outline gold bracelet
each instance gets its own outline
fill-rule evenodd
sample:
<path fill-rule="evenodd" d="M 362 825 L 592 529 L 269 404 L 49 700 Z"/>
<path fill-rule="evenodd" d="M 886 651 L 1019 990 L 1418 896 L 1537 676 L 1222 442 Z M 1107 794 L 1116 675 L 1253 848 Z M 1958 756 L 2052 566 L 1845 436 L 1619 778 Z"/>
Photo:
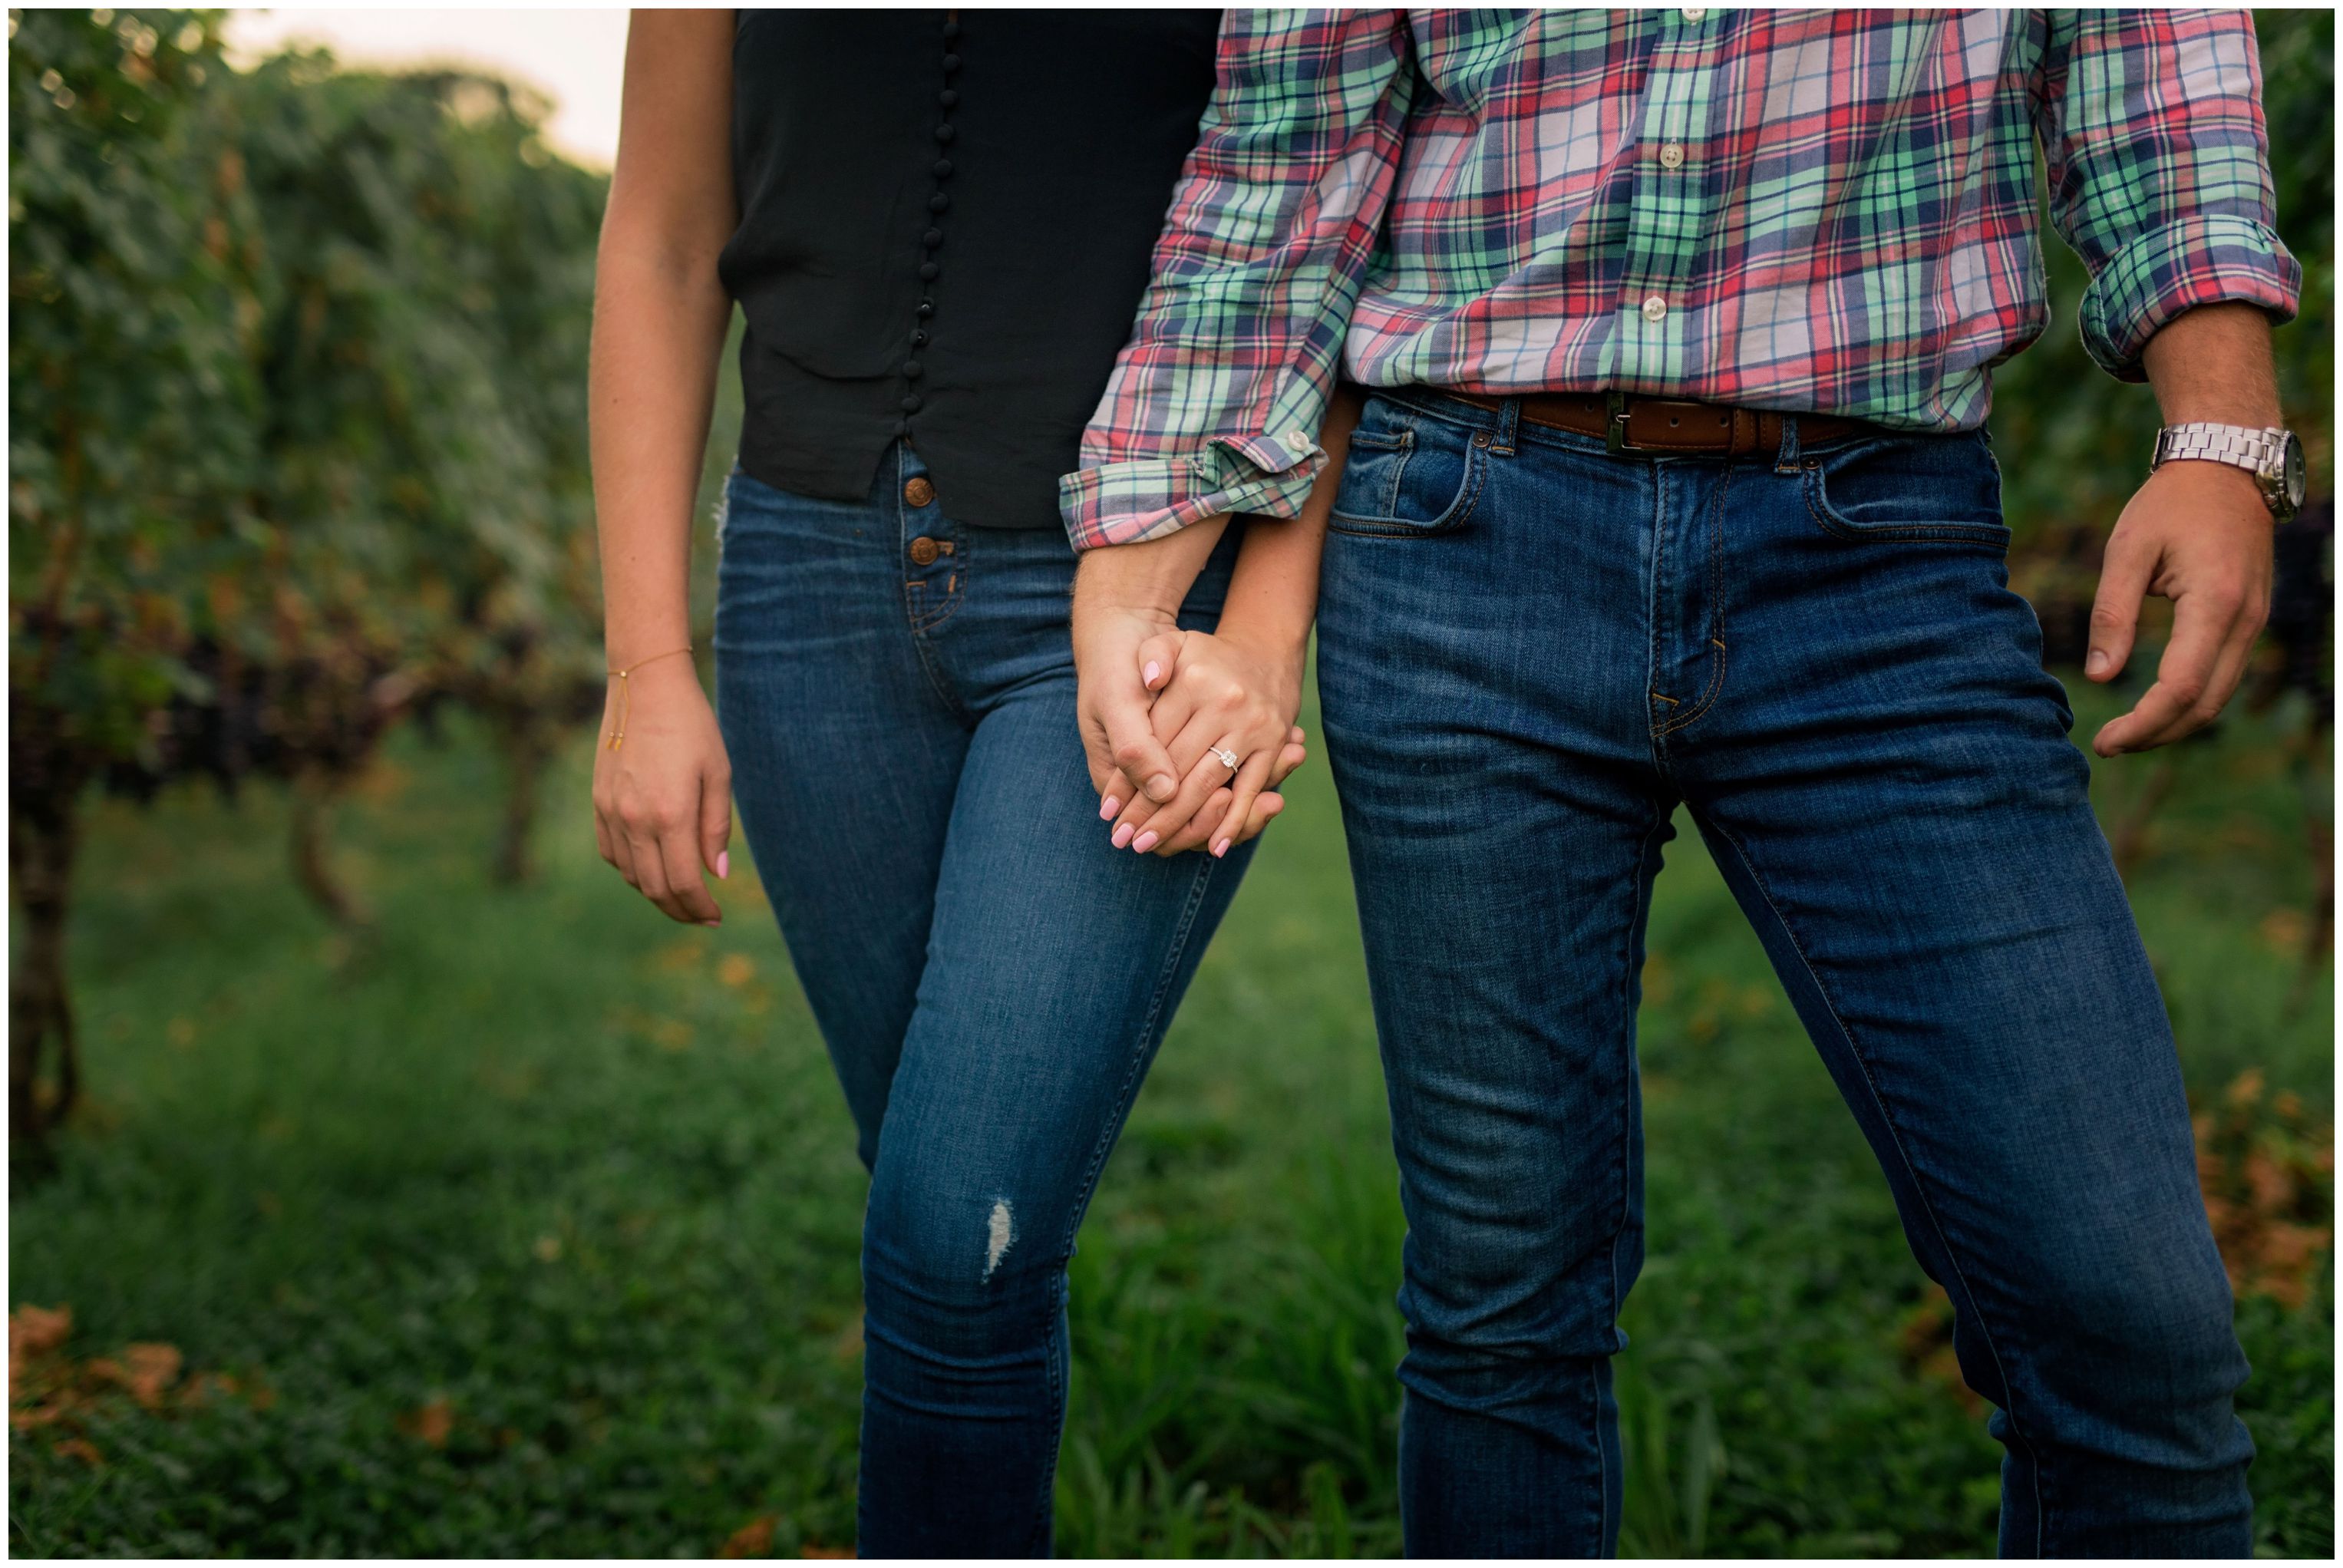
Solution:
<path fill-rule="evenodd" d="M 628 678 L 633 671 L 659 659 L 692 652 L 691 645 L 650 656 L 627 668 L 609 669 L 605 672 L 620 682 L 618 712 L 614 729 L 607 743 L 608 749 L 615 751 L 622 746 L 629 705 L 629 689 Z"/>

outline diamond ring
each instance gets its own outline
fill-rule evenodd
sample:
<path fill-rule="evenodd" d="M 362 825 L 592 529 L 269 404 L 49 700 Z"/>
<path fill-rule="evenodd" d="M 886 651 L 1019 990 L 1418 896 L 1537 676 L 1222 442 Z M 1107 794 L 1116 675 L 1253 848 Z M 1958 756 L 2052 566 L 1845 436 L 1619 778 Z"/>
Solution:
<path fill-rule="evenodd" d="M 1240 769 L 1241 759 L 1233 751 L 1224 747 L 1212 747 L 1211 751 L 1221 762 L 1233 773 Z"/>

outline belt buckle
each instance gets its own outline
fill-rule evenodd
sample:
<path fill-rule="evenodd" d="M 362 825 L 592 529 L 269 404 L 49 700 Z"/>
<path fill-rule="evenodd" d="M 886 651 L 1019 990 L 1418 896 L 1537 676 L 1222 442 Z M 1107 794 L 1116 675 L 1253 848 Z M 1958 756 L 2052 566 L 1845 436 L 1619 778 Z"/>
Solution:
<path fill-rule="evenodd" d="M 1640 450 L 1626 440 L 1626 396 L 1622 390 L 1613 389 L 1605 394 L 1605 406 L 1608 417 L 1605 427 L 1606 451 L 1612 456 L 1627 456 Z"/>

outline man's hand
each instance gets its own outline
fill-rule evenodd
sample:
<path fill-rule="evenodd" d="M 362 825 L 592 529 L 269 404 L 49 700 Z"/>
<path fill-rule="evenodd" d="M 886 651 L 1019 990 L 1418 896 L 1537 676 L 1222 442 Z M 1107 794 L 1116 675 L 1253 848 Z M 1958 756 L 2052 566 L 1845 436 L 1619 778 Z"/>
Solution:
<path fill-rule="evenodd" d="M 2156 681 L 2129 712 L 2102 726 L 2092 744 L 2101 757 L 2152 749 L 2184 737 L 2216 719 L 2244 677 L 2253 641 L 2268 616 L 2273 574 L 2272 519 L 2251 475 L 2237 467 L 2183 458 L 2160 467 L 2127 506 L 2108 542 L 2092 615 L 2087 677 L 2102 684 L 2119 675 L 2132 651 L 2144 595 L 2157 594 L 2174 604 L 2173 630 L 2158 665 Z"/>
<path fill-rule="evenodd" d="M 1078 675 L 1078 713 L 1081 734 L 1093 786 L 1102 794 L 1101 819 L 1111 821 L 1128 806 L 1170 799 L 1178 790 L 1168 750 L 1159 742 L 1149 719 L 1154 697 L 1142 677 L 1139 650 L 1151 638 L 1177 630 L 1170 613 L 1108 605 L 1087 607 L 1078 594 L 1073 641 Z"/>
<path fill-rule="evenodd" d="M 2187 735 L 2215 719 L 2242 679 L 2255 637 L 2268 618 L 2273 575 L 2273 520 L 2252 475 L 2232 465 L 2181 458 L 2157 468 L 2126 508 L 2107 544 L 2092 617 L 2086 675 L 2102 684 L 2120 674 L 2132 651 L 2142 599 L 2153 593 L 2174 602 L 2174 625 L 2153 684 L 2130 712 L 2103 726 L 2093 749 L 2105 757 L 2155 748 Z M 2251 305 L 2223 303 L 2187 310 L 2149 339 L 2141 358 L 2167 424 L 2207 421 L 2261 429 L 2281 425 L 2267 315 Z"/>
<path fill-rule="evenodd" d="M 1140 796 L 1161 804 L 1178 793 L 1178 777 L 1149 719 L 1155 695 L 1142 678 L 1141 645 L 1157 634 L 1176 633 L 1179 609 L 1228 523 L 1225 516 L 1208 519 L 1156 540 L 1089 550 L 1076 571 L 1071 615 L 1071 635 L 1078 678 L 1078 722 L 1092 784 L 1102 794 L 1101 818 L 1110 821 Z"/>

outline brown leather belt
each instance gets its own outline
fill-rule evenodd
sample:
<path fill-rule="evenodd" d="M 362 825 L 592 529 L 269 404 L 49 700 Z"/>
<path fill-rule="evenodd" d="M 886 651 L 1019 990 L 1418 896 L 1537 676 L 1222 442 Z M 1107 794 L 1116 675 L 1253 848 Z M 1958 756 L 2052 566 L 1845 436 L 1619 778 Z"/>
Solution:
<path fill-rule="evenodd" d="M 1611 393 L 1543 393 L 1519 398 L 1519 418 L 1527 423 L 1563 429 L 1604 440 L 1614 453 L 1700 453 L 1735 456 L 1772 455 L 1781 449 L 1784 413 Z M 1819 445 L 1859 435 L 1885 434 L 1885 428 L 1856 419 L 1802 414 L 1795 416 L 1801 446 Z M 1501 411 L 1502 400 L 1477 394 L 1452 392 L 1447 395 L 1483 409 Z"/>

